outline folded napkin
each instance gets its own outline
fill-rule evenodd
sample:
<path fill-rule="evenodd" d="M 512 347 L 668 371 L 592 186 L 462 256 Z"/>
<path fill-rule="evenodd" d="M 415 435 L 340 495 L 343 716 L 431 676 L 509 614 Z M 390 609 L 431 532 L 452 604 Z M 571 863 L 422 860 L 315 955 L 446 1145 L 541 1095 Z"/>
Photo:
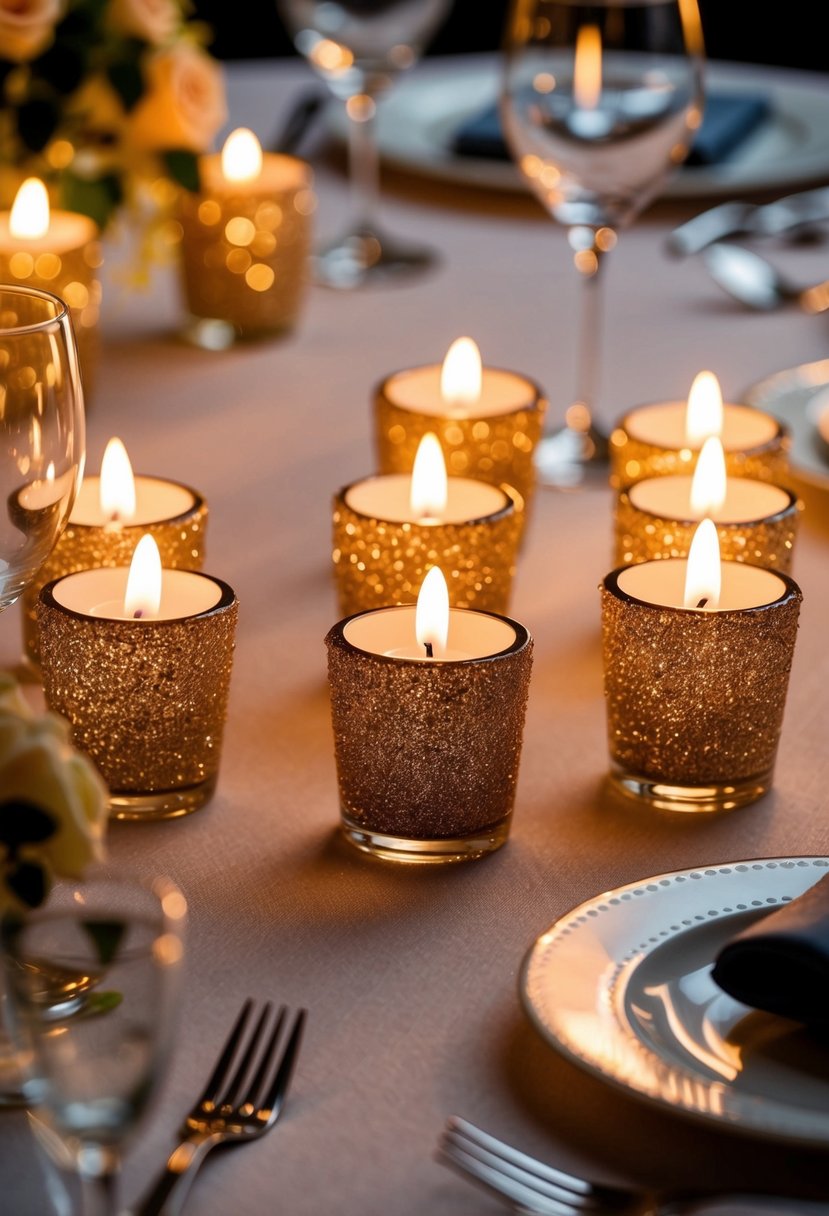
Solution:
<path fill-rule="evenodd" d="M 799 897 L 757 921 L 726 944 L 717 957 L 712 975 L 716 983 L 730 995 L 745 1004 L 798 1021 L 812 1024 L 829 1023 L 829 874 Z"/>
<path fill-rule="evenodd" d="M 703 121 L 686 162 L 689 165 L 713 165 L 723 161 L 771 114 L 771 106 L 766 96 L 750 94 L 714 94 L 706 98 Z M 502 134 L 497 104 L 494 103 L 467 120 L 456 133 L 452 145 L 453 150 L 457 155 L 494 159 L 509 159 L 509 153 Z"/>

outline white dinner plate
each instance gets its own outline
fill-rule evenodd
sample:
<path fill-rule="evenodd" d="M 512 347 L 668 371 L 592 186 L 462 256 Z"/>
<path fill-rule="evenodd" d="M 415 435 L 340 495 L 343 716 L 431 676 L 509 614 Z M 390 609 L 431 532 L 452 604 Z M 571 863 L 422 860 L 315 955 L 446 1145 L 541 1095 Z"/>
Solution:
<path fill-rule="evenodd" d="M 708 86 L 721 92 L 763 92 L 771 102 L 773 115 L 750 135 L 728 162 L 715 166 L 684 167 L 666 184 L 664 195 L 676 198 L 728 196 L 759 191 L 785 191 L 829 177 L 829 86 L 824 78 L 766 68 L 761 70 L 740 64 L 710 63 L 706 69 Z M 456 155 L 452 150 L 453 137 L 463 121 L 486 107 L 497 97 L 500 83 L 500 57 L 494 54 L 432 59 L 398 82 L 378 108 L 378 139 L 383 160 L 406 171 L 456 184 L 505 191 L 527 190 L 513 164 L 505 161 Z M 331 109 L 334 128 L 342 137 L 347 123 L 342 106 Z"/>
<path fill-rule="evenodd" d="M 720 991 L 710 976 L 712 961 L 728 939 L 759 916 L 796 897 L 827 873 L 829 858 L 795 857 L 731 863 L 656 876 L 595 897 L 563 917 L 535 942 L 524 963 L 520 984 L 524 1004 L 543 1037 L 570 1059 L 600 1077 L 657 1104 L 714 1124 L 800 1144 L 829 1145 L 829 1037 L 822 1040 L 793 1022 L 747 1008 Z"/>
<path fill-rule="evenodd" d="M 790 461 L 794 476 L 808 486 L 823 490 L 829 489 L 829 426 L 827 422 L 829 406 L 829 359 L 804 364 L 773 374 L 754 384 L 741 395 L 741 401 L 766 411 L 787 424 L 793 434 Z"/>

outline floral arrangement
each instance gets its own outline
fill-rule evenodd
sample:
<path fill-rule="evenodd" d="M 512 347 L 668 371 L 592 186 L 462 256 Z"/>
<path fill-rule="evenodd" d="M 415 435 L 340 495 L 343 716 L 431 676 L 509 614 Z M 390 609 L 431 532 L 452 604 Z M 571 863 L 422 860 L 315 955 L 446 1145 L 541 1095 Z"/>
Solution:
<path fill-rule="evenodd" d="M 207 53 L 208 30 L 187 16 L 185 0 L 0 0 L 0 204 L 8 206 L 24 176 L 36 175 L 48 182 L 60 206 L 89 215 L 103 228 L 122 204 L 139 200 L 141 183 L 172 181 L 191 189 L 198 188 L 197 154 L 208 149 L 227 116 L 221 67 Z"/>
<path fill-rule="evenodd" d="M 0 918 L 6 914 L 19 915 L 43 902 L 55 876 L 79 878 L 89 863 L 102 858 L 108 804 L 106 788 L 92 764 L 70 745 L 68 724 L 55 714 L 34 715 L 11 676 L 0 673 Z"/>

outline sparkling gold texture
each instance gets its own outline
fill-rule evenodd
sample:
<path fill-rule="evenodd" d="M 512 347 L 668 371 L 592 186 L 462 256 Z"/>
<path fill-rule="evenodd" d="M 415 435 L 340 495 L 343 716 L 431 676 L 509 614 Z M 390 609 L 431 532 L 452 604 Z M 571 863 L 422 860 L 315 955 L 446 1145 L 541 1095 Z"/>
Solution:
<path fill-rule="evenodd" d="M 622 565 L 666 558 L 685 558 L 699 521 L 682 521 L 668 520 L 639 508 L 631 502 L 628 492 L 624 490 L 618 493 L 615 516 L 615 564 Z M 790 573 L 801 505 L 791 492 L 788 509 L 762 520 L 745 523 L 717 523 L 721 559 L 740 561 Z"/>
<path fill-rule="evenodd" d="M 188 619 L 151 621 L 112 620 L 79 615 L 60 606 L 51 594 L 51 584 L 42 590 L 38 605 L 44 690 L 48 707 L 64 715 L 71 724 L 74 743 L 96 763 L 112 794 L 142 795 L 213 786 L 218 772 L 233 653 L 238 604 L 232 589 L 221 583 L 223 596 L 213 609 Z"/>
<path fill-rule="evenodd" d="M 190 490 L 194 500 L 192 509 L 172 519 L 141 525 L 112 528 L 74 524 L 70 521 L 51 554 L 38 572 L 37 578 L 21 595 L 24 650 L 28 658 L 37 666 L 40 662 L 37 616 L 37 606 L 40 589 L 50 581 L 84 569 L 129 565 L 136 545 L 143 534 L 150 533 L 157 542 L 163 567 L 198 570 L 203 567 L 208 513 L 207 503 L 196 491 Z"/>
<path fill-rule="evenodd" d="M 377 520 L 353 511 L 346 501 L 348 486 L 335 495 L 333 510 L 333 560 L 340 610 L 344 616 L 372 608 L 415 602 L 425 575 L 432 566 L 439 565 L 447 581 L 451 606 L 499 612 L 507 611 L 515 568 L 521 523 L 513 504 L 482 520 L 448 524 L 403 523 Z"/>
<path fill-rule="evenodd" d="M 486 833 L 509 820 L 513 807 L 532 661 L 532 641 L 524 627 L 512 621 L 517 637 L 515 646 L 498 655 L 468 662 L 420 663 L 371 654 L 353 647 L 344 637 L 342 620 L 327 635 L 329 682 L 341 807 L 346 817 L 369 831 L 411 841 L 454 839 Z"/>
<path fill-rule="evenodd" d="M 759 608 L 718 612 L 695 611 L 647 604 L 624 595 L 617 586 L 618 569 L 606 577 L 601 588 L 604 668 L 610 760 L 626 774 L 675 786 L 727 785 L 771 777 L 780 732 L 802 596 L 795 582 L 780 574 L 788 588 L 779 601 Z"/>
<path fill-rule="evenodd" d="M 548 403 L 539 388 L 528 382 L 533 397 L 527 406 L 507 414 L 487 416 L 458 418 L 427 415 L 399 406 L 389 399 L 387 388 L 391 376 L 377 387 L 374 398 L 379 473 L 411 473 L 418 445 L 424 434 L 431 431 L 437 434 L 447 461 L 449 475 L 470 477 L 501 487 L 513 498 L 523 529 L 536 484 L 534 452 L 539 440 Z"/>

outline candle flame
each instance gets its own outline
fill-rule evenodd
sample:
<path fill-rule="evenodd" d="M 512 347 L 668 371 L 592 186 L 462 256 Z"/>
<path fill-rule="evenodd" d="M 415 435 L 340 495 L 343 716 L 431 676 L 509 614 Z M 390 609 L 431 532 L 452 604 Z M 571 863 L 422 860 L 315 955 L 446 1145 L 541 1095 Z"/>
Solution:
<path fill-rule="evenodd" d="M 48 233 L 50 221 L 50 209 L 48 195 L 44 183 L 36 177 L 30 177 L 23 182 L 18 191 L 11 209 L 9 221 L 9 230 L 12 237 L 19 239 L 40 239 Z"/>
<path fill-rule="evenodd" d="M 723 423 L 723 407 L 721 390 L 716 376 L 711 371 L 701 371 L 694 380 L 688 398 L 686 417 L 686 442 L 693 447 L 700 446 L 709 436 L 721 436 Z"/>
<path fill-rule="evenodd" d="M 691 486 L 691 505 L 694 512 L 703 515 L 711 515 L 723 506 L 726 498 L 727 484 L 725 457 L 721 441 L 717 436 L 710 436 L 703 445 L 697 463 Z"/>
<path fill-rule="evenodd" d="M 601 36 L 598 26 L 591 24 L 579 27 L 576 40 L 573 88 L 575 102 L 580 108 L 592 110 L 597 107 L 601 95 L 602 85 L 602 51 Z"/>
<path fill-rule="evenodd" d="M 227 137 L 221 153 L 222 174 L 228 182 L 243 183 L 255 180 L 261 173 L 263 160 L 261 146 L 255 134 L 247 128 L 238 128 Z"/>
<path fill-rule="evenodd" d="M 697 528 L 693 537 L 688 555 L 684 595 L 684 608 L 714 610 L 718 607 L 721 593 L 721 567 L 719 541 L 716 527 L 711 519 L 704 519 Z"/>
<path fill-rule="evenodd" d="M 447 584 L 440 568 L 432 567 L 424 578 L 417 600 L 415 625 L 417 642 L 424 647 L 431 645 L 433 658 L 441 658 L 445 652 L 447 643 L 449 626 L 449 598 Z"/>
<path fill-rule="evenodd" d="M 136 498 L 133 472 L 125 446 L 119 438 L 114 437 L 109 440 L 102 460 L 99 496 L 101 509 L 106 518 L 113 522 L 128 521 L 134 517 L 136 508 Z"/>
<path fill-rule="evenodd" d="M 411 510 L 417 519 L 439 519 L 445 511 L 447 502 L 447 476 L 445 463 L 439 440 L 433 432 L 427 432 L 420 441 L 414 463 L 411 482 L 410 499 Z"/>
<path fill-rule="evenodd" d="M 453 342 L 446 355 L 442 365 L 440 386 L 443 402 L 455 405 L 470 405 L 478 402 L 481 394 L 482 366 L 479 348 L 472 338 L 462 337 Z"/>
<path fill-rule="evenodd" d="M 162 582 L 162 570 L 160 554 L 156 543 L 151 534 L 145 534 L 138 543 L 134 552 L 130 567 L 124 601 L 124 613 L 127 618 L 152 618 L 156 616 L 161 602 Z"/>

